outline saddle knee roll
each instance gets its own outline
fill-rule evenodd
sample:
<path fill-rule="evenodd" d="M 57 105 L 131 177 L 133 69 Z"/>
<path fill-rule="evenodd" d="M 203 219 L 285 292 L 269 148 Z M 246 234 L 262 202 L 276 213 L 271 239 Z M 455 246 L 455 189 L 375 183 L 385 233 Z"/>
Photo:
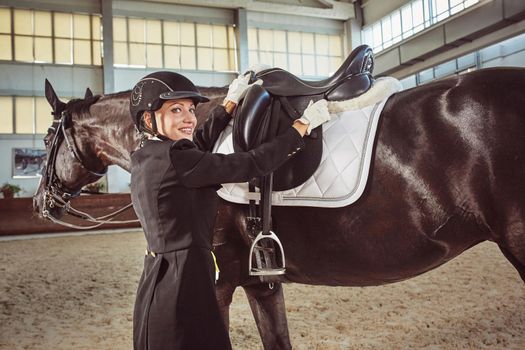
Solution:
<path fill-rule="evenodd" d="M 265 141 L 271 116 L 269 112 L 270 99 L 270 95 L 265 89 L 258 85 L 253 85 L 247 92 L 241 103 L 237 109 L 234 120 L 232 136 L 234 149 L 237 152 L 248 151 L 256 147 Z"/>

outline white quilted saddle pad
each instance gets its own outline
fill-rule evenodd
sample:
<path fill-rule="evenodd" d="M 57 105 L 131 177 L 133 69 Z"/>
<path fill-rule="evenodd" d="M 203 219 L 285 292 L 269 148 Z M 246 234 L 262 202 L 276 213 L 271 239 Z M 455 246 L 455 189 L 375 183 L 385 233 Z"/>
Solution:
<path fill-rule="evenodd" d="M 320 165 L 313 175 L 303 184 L 295 188 L 284 191 L 273 191 L 272 196 L 272 205 L 287 206 L 339 207 L 346 206 L 356 201 L 362 194 L 367 182 L 376 130 L 381 112 L 388 98 L 394 93 L 401 89 L 400 82 L 393 78 L 379 78 L 368 92 L 354 99 L 340 102 L 331 102 L 328 106 L 333 118 L 323 125 L 323 152 Z M 248 183 L 236 183 L 234 184 L 224 184 L 218 193 L 221 198 L 235 203 L 248 204 Z M 215 146 L 214 152 L 228 154 L 233 152 L 232 133 L 232 122 L 224 131 Z"/>

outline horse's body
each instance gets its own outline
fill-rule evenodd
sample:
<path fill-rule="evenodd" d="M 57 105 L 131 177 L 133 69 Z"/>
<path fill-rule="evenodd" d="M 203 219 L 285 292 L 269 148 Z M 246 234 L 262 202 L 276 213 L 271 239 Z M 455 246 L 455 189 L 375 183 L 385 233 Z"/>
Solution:
<path fill-rule="evenodd" d="M 286 280 L 298 283 L 340 286 L 361 286 L 380 285 L 413 277 L 443 264 L 479 242 L 489 240 L 496 243 L 525 280 L 525 108 L 525 69 L 510 69 L 483 70 L 442 80 L 398 93 L 389 99 L 381 115 L 369 179 L 364 194 L 357 202 L 347 207 L 331 209 L 298 207 L 273 207 L 272 214 L 273 230 L 277 233 L 285 248 L 287 269 Z M 266 349 L 290 348 L 282 290 L 279 285 L 272 290 L 247 274 L 249 241 L 245 229 L 246 206 L 222 201 L 217 220 L 214 242 L 221 269 L 221 279 L 218 285 L 218 298 L 226 318 L 233 291 L 238 286 L 244 286 Z M 127 109 L 127 94 L 102 97 L 90 108 L 92 129 L 89 138 L 78 139 L 78 143 L 87 143 L 105 164 L 116 164 L 129 170 L 129 154 L 138 143 Z"/>

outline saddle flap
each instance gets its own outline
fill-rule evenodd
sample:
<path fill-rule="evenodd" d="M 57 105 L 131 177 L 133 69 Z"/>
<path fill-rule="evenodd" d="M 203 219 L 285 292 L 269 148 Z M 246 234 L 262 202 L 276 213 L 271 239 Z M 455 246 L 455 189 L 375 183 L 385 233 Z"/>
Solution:
<path fill-rule="evenodd" d="M 236 152 L 248 151 L 265 141 L 267 126 L 269 122 L 270 114 L 270 96 L 268 92 L 258 85 L 253 85 L 248 91 L 236 110 L 234 121 L 233 134 L 233 145 Z"/>

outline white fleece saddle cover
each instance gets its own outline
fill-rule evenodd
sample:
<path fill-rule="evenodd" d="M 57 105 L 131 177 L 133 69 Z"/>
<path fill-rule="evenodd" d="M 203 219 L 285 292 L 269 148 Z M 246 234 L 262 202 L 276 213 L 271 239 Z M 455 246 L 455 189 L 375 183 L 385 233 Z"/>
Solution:
<path fill-rule="evenodd" d="M 311 177 L 302 184 L 292 189 L 284 191 L 273 191 L 272 196 L 272 205 L 283 206 L 306 206 L 334 208 L 346 206 L 356 201 L 362 194 L 365 188 L 369 172 L 376 130 L 381 112 L 388 98 L 394 93 L 401 90 L 401 84 L 395 78 L 379 78 L 367 93 L 349 101 L 329 102 L 329 109 L 332 119 L 323 125 L 323 150 L 322 157 L 319 167 Z M 247 182 L 246 183 L 224 184 L 218 192 L 219 196 L 228 201 L 236 203 L 247 204 L 249 199 Z M 221 135 L 214 148 L 214 152 L 226 154 L 233 153 L 232 133 L 232 122 Z"/>

